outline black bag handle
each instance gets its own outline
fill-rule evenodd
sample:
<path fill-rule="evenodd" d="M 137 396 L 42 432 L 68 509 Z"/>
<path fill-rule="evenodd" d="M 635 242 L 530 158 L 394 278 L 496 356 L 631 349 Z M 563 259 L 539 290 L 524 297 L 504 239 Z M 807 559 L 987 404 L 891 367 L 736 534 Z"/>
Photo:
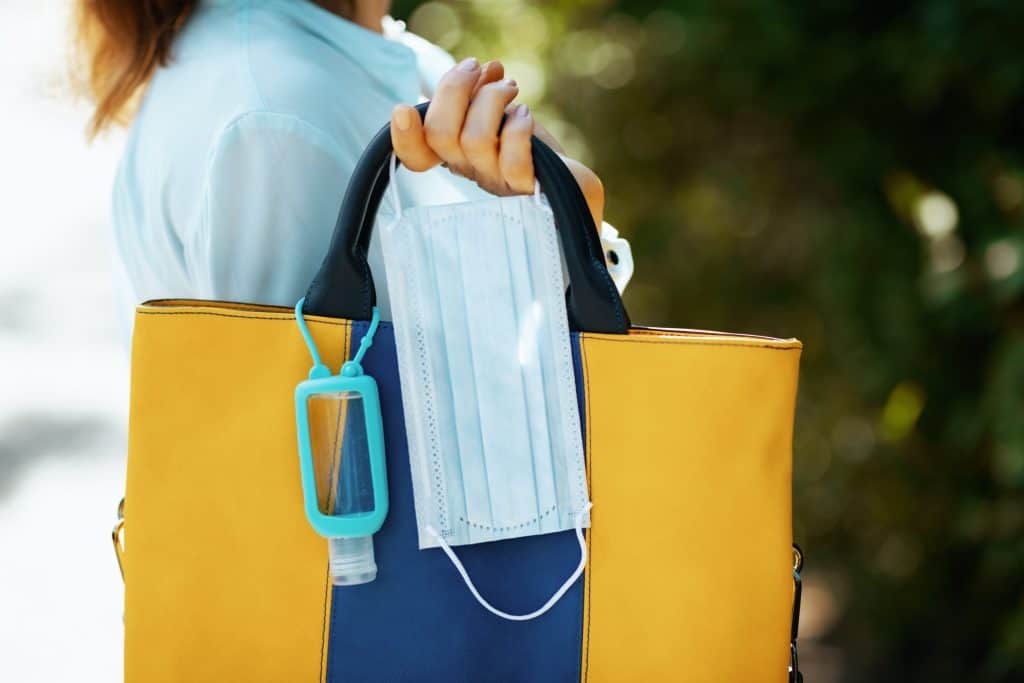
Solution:
<path fill-rule="evenodd" d="M 376 299 L 373 281 L 367 259 L 367 253 L 376 213 L 389 180 L 388 165 L 393 150 L 389 126 L 384 126 L 373 138 L 358 161 L 347 188 L 327 254 L 306 295 L 304 309 L 307 314 L 356 320 L 370 320 Z M 574 177 L 559 156 L 534 135 L 531 140 L 535 173 L 548 199 L 566 259 L 570 283 L 566 294 L 569 325 L 572 330 L 626 334 L 631 324 L 618 292 L 604 262 L 602 246 L 586 201 Z M 429 101 L 415 106 L 421 117 L 425 116 Z"/>

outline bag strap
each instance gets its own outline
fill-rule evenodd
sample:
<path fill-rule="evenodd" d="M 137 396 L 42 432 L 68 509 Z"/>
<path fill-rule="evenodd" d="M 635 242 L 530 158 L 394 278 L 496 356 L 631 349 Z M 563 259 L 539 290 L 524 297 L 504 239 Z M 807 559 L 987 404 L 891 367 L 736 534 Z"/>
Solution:
<path fill-rule="evenodd" d="M 306 295 L 304 309 L 307 314 L 358 320 L 369 320 L 376 302 L 375 289 L 367 258 L 368 249 L 378 208 L 388 183 L 388 163 L 393 150 L 389 126 L 384 126 L 373 138 L 357 163 L 347 188 L 327 254 Z M 629 317 L 605 264 L 600 240 L 584 196 L 567 166 L 555 152 L 534 135 L 531 140 L 535 174 L 548 199 L 565 256 L 570 282 L 566 296 L 570 330 L 626 334 L 630 327 Z M 415 106 L 421 117 L 425 117 L 429 101 Z"/>

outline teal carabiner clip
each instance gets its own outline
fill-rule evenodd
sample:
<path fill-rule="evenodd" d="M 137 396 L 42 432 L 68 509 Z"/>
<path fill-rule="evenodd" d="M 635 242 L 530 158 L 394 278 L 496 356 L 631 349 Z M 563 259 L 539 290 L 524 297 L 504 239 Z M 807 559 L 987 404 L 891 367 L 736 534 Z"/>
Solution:
<path fill-rule="evenodd" d="M 374 307 L 372 319 L 353 359 L 344 363 L 336 376 L 323 364 L 303 316 L 303 298 L 295 307 L 296 320 L 314 362 L 308 378 L 295 388 L 295 400 L 300 466 L 305 512 L 313 529 L 328 540 L 332 581 L 336 585 L 358 585 L 376 579 L 377 569 L 374 557 L 373 536 L 382 526 L 389 507 L 383 429 L 378 388 L 374 378 L 363 373 L 361 361 L 371 345 L 379 323 L 379 311 Z"/>

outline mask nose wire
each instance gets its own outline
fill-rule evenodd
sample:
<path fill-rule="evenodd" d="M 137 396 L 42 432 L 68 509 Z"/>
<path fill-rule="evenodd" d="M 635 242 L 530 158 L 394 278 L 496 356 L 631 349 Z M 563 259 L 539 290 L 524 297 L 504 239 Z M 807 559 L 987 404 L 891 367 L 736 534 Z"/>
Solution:
<path fill-rule="evenodd" d="M 587 548 L 582 528 L 589 518 L 589 512 L 592 506 L 592 502 L 588 502 L 577 512 L 575 529 L 580 548 L 580 562 L 572 574 L 548 600 L 543 606 L 528 614 L 516 615 L 505 612 L 496 608 L 483 598 L 469 576 L 467 571 L 450 546 L 441 536 L 432 525 L 427 525 L 425 529 L 437 542 L 453 564 L 471 593 L 481 606 L 497 616 L 510 621 L 528 621 L 543 615 L 551 609 L 565 594 L 579 578 L 585 570 L 587 559 Z"/>

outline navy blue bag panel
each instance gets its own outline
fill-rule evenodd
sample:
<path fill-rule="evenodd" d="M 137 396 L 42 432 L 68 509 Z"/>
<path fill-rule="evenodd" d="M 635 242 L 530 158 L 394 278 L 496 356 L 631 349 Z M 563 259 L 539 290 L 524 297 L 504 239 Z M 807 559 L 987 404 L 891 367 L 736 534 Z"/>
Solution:
<path fill-rule="evenodd" d="M 549 612 L 529 622 L 511 622 L 493 615 L 477 603 L 441 549 L 419 550 L 410 470 L 392 325 L 382 322 L 363 364 L 366 373 L 374 377 L 379 385 L 385 435 L 391 512 L 374 541 L 378 575 L 374 582 L 358 586 L 334 587 L 331 609 L 327 675 L 328 683 L 388 681 L 482 682 L 486 681 L 579 682 L 583 602 L 582 577 Z M 530 613 L 545 603 L 577 566 L 580 553 L 574 530 L 539 536 L 458 547 L 456 551 L 482 595 L 497 608 L 510 613 Z M 352 346 L 366 333 L 367 322 L 353 323 Z M 578 386 L 580 382 L 578 356 L 574 347 Z"/>

